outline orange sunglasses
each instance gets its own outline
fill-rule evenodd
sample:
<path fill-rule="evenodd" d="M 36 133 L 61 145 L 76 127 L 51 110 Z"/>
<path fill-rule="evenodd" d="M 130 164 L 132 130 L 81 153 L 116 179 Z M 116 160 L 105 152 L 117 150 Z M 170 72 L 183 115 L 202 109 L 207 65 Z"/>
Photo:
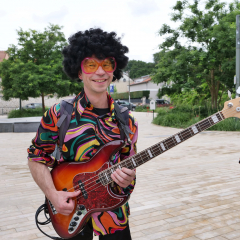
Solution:
<path fill-rule="evenodd" d="M 111 73 L 115 71 L 117 65 L 114 57 L 109 57 L 105 59 L 100 62 L 96 61 L 94 58 L 86 57 L 81 63 L 81 68 L 84 73 L 87 74 L 95 73 L 99 67 L 100 66 L 101 66 L 103 70 L 109 73 Z"/>

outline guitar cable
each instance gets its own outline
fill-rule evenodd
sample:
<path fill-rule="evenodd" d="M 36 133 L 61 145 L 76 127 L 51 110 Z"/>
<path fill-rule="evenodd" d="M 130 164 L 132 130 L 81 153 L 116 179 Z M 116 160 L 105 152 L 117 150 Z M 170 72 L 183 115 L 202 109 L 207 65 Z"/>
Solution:
<path fill-rule="evenodd" d="M 35 220 L 37 227 L 43 234 L 52 239 L 57 240 L 63 240 L 62 238 L 56 237 L 51 236 L 47 234 L 40 229 L 39 225 L 46 225 L 50 223 L 51 221 L 50 217 L 49 217 L 46 215 L 50 213 L 48 213 L 47 204 L 45 203 L 41 205 L 37 210 L 35 216 Z M 38 219 L 39 214 L 42 212 L 43 210 L 44 212 L 44 214 L 47 220 L 43 222 L 40 222 Z"/>

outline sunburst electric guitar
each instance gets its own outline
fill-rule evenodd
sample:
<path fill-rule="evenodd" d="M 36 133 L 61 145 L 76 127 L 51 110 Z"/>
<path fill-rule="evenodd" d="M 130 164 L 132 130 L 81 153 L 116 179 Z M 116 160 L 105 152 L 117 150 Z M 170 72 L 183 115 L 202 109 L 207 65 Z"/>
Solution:
<path fill-rule="evenodd" d="M 90 216 L 95 212 L 106 211 L 116 209 L 128 201 L 129 197 L 128 195 L 118 195 L 111 190 L 110 183 L 113 182 L 111 175 L 116 169 L 125 167 L 130 169 L 134 169 L 179 144 L 229 117 L 236 117 L 240 118 L 240 97 L 232 100 L 225 102 L 223 110 L 216 113 L 211 116 L 164 140 L 132 156 L 113 166 L 110 166 L 109 161 L 113 155 L 123 147 L 124 143 L 122 140 L 118 140 L 110 142 L 105 145 L 96 153 L 92 159 L 87 162 L 68 162 L 62 163 L 56 167 L 51 172 L 52 178 L 56 188 L 59 191 L 67 191 L 71 192 L 80 189 L 81 191 L 80 195 L 75 200 L 75 207 L 73 212 L 67 216 L 57 212 L 51 203 L 47 198 L 47 204 L 50 217 L 54 228 L 60 237 L 67 239 L 73 237 L 80 232 L 81 232 Z"/>

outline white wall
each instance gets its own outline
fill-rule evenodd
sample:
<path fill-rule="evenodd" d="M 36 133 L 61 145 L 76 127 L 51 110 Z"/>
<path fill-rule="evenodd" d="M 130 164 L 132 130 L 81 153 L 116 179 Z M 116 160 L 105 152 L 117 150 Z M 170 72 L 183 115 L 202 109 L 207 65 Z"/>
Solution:
<path fill-rule="evenodd" d="M 130 91 L 133 92 L 135 91 L 150 90 L 150 94 L 149 97 L 150 99 L 154 100 L 158 99 L 157 94 L 158 93 L 158 89 L 162 87 L 163 85 L 163 83 L 158 84 L 158 85 L 155 83 L 151 81 L 147 82 L 141 83 L 135 85 L 131 85 L 130 87 Z"/>
<path fill-rule="evenodd" d="M 4 101 L 2 98 L 2 96 L 0 93 L 0 115 L 5 114 L 9 112 L 14 109 L 19 108 L 19 99 L 14 98 L 8 101 Z M 50 107 L 54 104 L 57 103 L 58 103 L 63 99 L 70 99 L 74 97 L 74 95 L 70 95 L 72 96 L 68 96 L 61 98 L 54 97 L 49 99 L 47 95 L 44 99 L 45 103 L 45 106 Z M 38 98 L 30 98 L 27 100 L 22 100 L 22 106 L 24 106 L 30 103 L 42 103 L 42 98 L 40 97 Z"/>

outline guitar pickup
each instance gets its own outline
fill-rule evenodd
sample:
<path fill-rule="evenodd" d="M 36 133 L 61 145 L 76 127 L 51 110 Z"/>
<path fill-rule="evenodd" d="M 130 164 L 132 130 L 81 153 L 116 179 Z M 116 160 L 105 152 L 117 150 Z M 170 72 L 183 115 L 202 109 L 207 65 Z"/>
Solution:
<path fill-rule="evenodd" d="M 86 198 L 87 200 L 88 196 L 86 189 L 85 191 L 84 185 L 80 179 L 78 182 L 79 188 L 81 191 L 85 200 Z"/>

